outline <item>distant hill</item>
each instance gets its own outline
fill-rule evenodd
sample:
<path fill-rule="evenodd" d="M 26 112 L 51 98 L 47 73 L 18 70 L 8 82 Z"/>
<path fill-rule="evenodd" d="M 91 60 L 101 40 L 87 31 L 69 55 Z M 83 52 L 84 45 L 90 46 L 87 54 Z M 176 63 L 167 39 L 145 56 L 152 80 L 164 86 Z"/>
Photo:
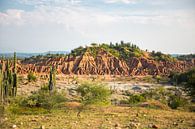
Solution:
<path fill-rule="evenodd" d="M 188 54 L 184 55 L 179 55 L 178 54 L 177 59 L 182 60 L 188 60 L 195 59 L 195 54 Z"/>
<path fill-rule="evenodd" d="M 22 53 L 18 52 L 17 55 L 17 57 L 21 59 L 28 58 L 35 56 L 41 55 L 54 54 L 67 54 L 70 52 L 66 51 L 47 51 L 49 52 L 37 53 Z M 0 57 L 4 56 L 6 58 L 12 58 L 13 57 L 13 53 L 0 53 Z"/>
<path fill-rule="evenodd" d="M 66 74 L 87 75 L 117 75 L 130 76 L 137 75 L 141 76 L 152 75 L 154 76 L 159 75 L 163 75 L 168 76 L 172 72 L 182 72 L 190 69 L 195 66 L 195 61 L 191 60 L 186 60 L 180 61 L 176 58 L 171 56 L 171 55 L 153 51 L 151 52 L 142 50 L 136 45 L 131 43 L 127 43 L 121 42 L 122 43 L 111 44 L 113 43 L 107 44 L 100 44 L 92 43 L 91 45 L 84 47 L 81 46 L 77 48 L 72 50 L 69 54 L 62 54 L 54 52 L 47 52 L 42 55 L 32 56 L 30 58 L 26 58 L 22 60 L 20 65 L 18 66 L 20 70 L 19 73 L 27 73 L 30 71 L 37 73 L 48 73 L 50 70 L 50 66 L 56 66 L 58 73 Z"/>
<path fill-rule="evenodd" d="M 100 50 L 102 49 L 106 51 L 115 57 L 120 58 L 118 59 L 129 60 L 127 59 L 134 57 L 138 57 L 136 58 L 142 57 L 155 60 L 158 61 L 170 61 L 172 62 L 176 60 L 177 59 L 168 54 L 164 54 L 164 53 L 158 51 L 156 52 L 154 51 L 150 52 L 142 50 L 136 45 L 128 42 L 126 43 L 125 44 L 122 40 L 121 43 L 111 44 L 113 43 L 107 44 L 99 44 L 93 43 L 89 46 L 87 47 L 83 47 L 81 46 L 71 51 L 70 55 L 74 56 L 78 56 L 86 52 L 88 52 L 94 56 L 95 57 L 99 51 Z"/>
<path fill-rule="evenodd" d="M 176 58 L 177 57 L 181 55 L 182 54 L 171 54 L 171 56 Z"/>

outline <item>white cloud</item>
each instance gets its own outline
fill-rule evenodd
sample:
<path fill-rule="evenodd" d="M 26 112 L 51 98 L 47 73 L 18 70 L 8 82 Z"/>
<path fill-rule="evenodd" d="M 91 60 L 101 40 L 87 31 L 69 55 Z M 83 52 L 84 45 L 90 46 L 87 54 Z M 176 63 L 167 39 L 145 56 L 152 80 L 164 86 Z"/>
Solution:
<path fill-rule="evenodd" d="M 22 10 L 12 9 L 7 10 L 5 13 L 0 12 L 0 25 L 21 25 L 23 24 L 25 19 L 23 19 L 23 13 L 26 13 Z"/>
<path fill-rule="evenodd" d="M 98 10 L 93 7 L 89 7 L 83 6 L 79 3 L 82 3 L 82 0 L 17 0 L 21 3 L 35 6 L 35 9 L 31 11 L 26 11 L 14 9 L 10 9 L 5 12 L 0 12 L 0 25 L 27 25 L 29 24 L 34 25 L 38 25 L 42 24 L 44 25 L 48 24 L 49 25 L 53 24 L 62 25 L 66 28 L 73 28 L 82 29 L 85 27 L 94 25 L 95 27 L 99 26 L 103 26 L 111 24 L 123 24 L 124 22 L 130 24 L 145 24 L 164 25 L 169 26 L 173 25 L 193 27 L 195 26 L 195 10 L 188 11 L 182 10 L 181 11 L 177 10 L 173 10 L 169 11 L 165 10 L 161 11 L 153 10 L 147 10 L 141 9 L 133 11 L 130 9 L 114 10 L 110 11 L 102 10 Z M 137 2 L 142 0 L 103 0 L 104 2 L 109 3 L 113 3 L 120 2 L 128 4 Z"/>
<path fill-rule="evenodd" d="M 61 43 L 61 48 L 70 46 L 70 44 L 65 46 L 63 42 L 80 42 L 103 41 L 134 40 L 136 39 L 137 42 L 146 42 L 146 49 L 150 43 L 156 41 L 150 47 L 154 47 L 156 42 L 160 40 L 163 45 L 165 37 L 168 37 L 167 40 L 171 40 L 169 43 L 174 39 L 179 38 L 177 42 L 184 41 L 182 37 L 184 35 L 186 35 L 185 39 L 190 43 L 190 41 L 194 41 L 193 35 L 195 31 L 195 10 L 156 10 L 136 9 L 136 10 L 124 8 L 125 9 L 106 9 L 102 8 L 100 9 L 95 6 L 91 6 L 81 5 L 82 1 L 78 0 L 63 0 L 21 0 L 21 3 L 23 3 L 34 6 L 33 10 L 27 11 L 19 9 L 9 9 L 6 11 L 0 13 L 0 43 L 11 43 L 17 41 L 17 43 L 24 43 L 31 42 L 32 44 L 37 43 L 38 45 L 42 43 L 45 44 L 41 47 L 45 49 L 48 43 L 55 44 L 56 47 L 57 41 Z M 122 2 L 128 4 L 139 0 L 106 0 L 112 2 Z M 15 39 L 11 40 L 10 35 L 13 37 L 15 36 Z M 12 47 L 12 44 L 5 49 Z M 177 37 L 175 33 L 179 33 Z M 30 47 L 26 44 L 26 48 Z M 14 46 L 17 47 L 18 45 Z"/>
<path fill-rule="evenodd" d="M 15 0 L 22 4 L 30 5 L 37 6 L 43 5 L 48 6 L 62 6 L 71 4 L 72 5 L 76 5 L 82 2 L 80 1 L 82 0 Z"/>
<path fill-rule="evenodd" d="M 14 9 L 10 9 L 5 12 L 0 12 L 0 25 L 29 25 L 27 24 L 34 25 L 49 25 L 53 24 L 62 25 L 67 28 L 76 28 L 78 29 L 83 28 L 87 26 L 94 25 L 94 27 L 98 26 L 102 26 L 112 24 L 118 23 L 119 24 L 123 24 L 124 22 L 130 24 L 148 24 L 153 25 L 151 24 L 171 26 L 172 25 L 185 26 L 194 27 L 195 19 L 195 12 L 193 11 L 189 12 L 183 11 L 171 11 L 173 12 L 167 11 L 162 12 L 142 11 L 135 11 L 107 12 L 94 10 L 91 8 L 85 8 L 81 6 L 75 6 L 77 7 L 71 6 L 57 7 L 41 5 L 41 6 L 36 7 L 33 11 L 26 11 Z"/>
<path fill-rule="evenodd" d="M 131 4 L 137 3 L 139 0 L 104 0 L 105 3 L 118 3 Z"/>

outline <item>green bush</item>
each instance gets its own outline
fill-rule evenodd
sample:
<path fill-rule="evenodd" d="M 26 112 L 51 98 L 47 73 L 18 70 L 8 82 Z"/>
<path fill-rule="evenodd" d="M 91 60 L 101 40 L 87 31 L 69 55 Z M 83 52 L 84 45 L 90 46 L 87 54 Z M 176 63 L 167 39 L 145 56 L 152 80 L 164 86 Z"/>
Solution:
<path fill-rule="evenodd" d="M 34 81 L 35 82 L 36 81 L 36 77 L 33 72 L 29 72 L 27 76 L 28 82 L 30 82 Z"/>
<path fill-rule="evenodd" d="M 177 59 L 173 57 L 172 56 L 167 54 L 163 54 L 162 52 L 158 52 L 152 51 L 151 56 L 152 56 L 154 60 L 161 61 L 168 61 L 175 62 Z"/>
<path fill-rule="evenodd" d="M 128 100 L 129 104 L 135 104 L 146 101 L 146 100 L 142 95 L 136 94 L 132 94 L 134 95 L 130 95 Z"/>
<path fill-rule="evenodd" d="M 195 98 L 195 68 L 192 69 L 186 72 L 182 73 L 178 74 L 180 73 L 171 73 L 171 75 L 169 76 L 172 83 L 177 85 L 181 85 L 185 87 L 183 87 L 189 95 L 193 98 Z"/>
<path fill-rule="evenodd" d="M 182 107 L 187 104 L 187 100 L 178 96 L 172 95 L 171 97 L 170 95 L 168 102 L 168 106 L 172 108 L 173 109 L 177 109 L 178 107 Z"/>
<path fill-rule="evenodd" d="M 36 107 L 40 107 L 46 109 L 51 109 L 55 107 L 59 104 L 66 101 L 65 94 L 63 93 L 53 92 L 52 94 L 50 93 L 49 92 L 46 88 L 41 88 L 40 90 L 34 93 L 21 101 L 19 106 L 24 107 L 32 107 L 30 108 Z"/>
<path fill-rule="evenodd" d="M 106 105 L 110 103 L 110 97 L 111 93 L 109 89 L 105 87 L 107 86 L 101 83 L 95 83 L 87 82 L 82 84 L 80 84 L 82 85 L 77 88 L 77 92 L 80 93 L 81 97 L 81 103 L 84 105 Z"/>
<path fill-rule="evenodd" d="M 158 105 L 163 108 L 164 106 L 164 109 L 168 109 L 170 106 L 170 108 L 174 109 L 178 109 L 178 107 L 180 107 L 179 109 L 184 109 L 185 111 L 185 107 L 190 105 L 189 104 L 190 98 L 185 96 L 186 95 L 182 95 L 182 93 L 181 89 L 166 89 L 162 87 L 159 87 L 159 88 L 147 90 L 140 94 L 132 94 L 128 95 L 130 94 L 128 93 L 124 95 L 130 96 L 129 97 L 128 100 L 122 100 L 121 99 L 120 104 L 128 104 L 136 106 L 152 107 L 153 106 L 157 108 L 158 108 Z M 168 108 L 166 108 L 167 106 Z M 192 108 L 191 110 L 193 110 Z M 143 102 L 145 103 L 142 103 Z M 188 109 L 189 111 L 189 108 Z"/>
<path fill-rule="evenodd" d="M 143 93 L 142 94 L 146 100 L 157 100 L 161 102 L 162 103 L 167 104 L 167 99 L 168 101 L 169 96 L 173 94 L 171 91 L 166 89 L 162 87 L 160 87 L 155 89 L 151 89 L 147 91 L 146 91 Z"/>

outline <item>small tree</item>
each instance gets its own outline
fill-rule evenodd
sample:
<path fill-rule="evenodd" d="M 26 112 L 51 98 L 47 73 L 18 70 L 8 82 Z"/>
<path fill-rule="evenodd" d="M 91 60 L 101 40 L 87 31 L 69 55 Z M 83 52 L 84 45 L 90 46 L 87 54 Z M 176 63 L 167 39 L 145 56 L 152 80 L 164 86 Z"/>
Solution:
<path fill-rule="evenodd" d="M 79 109 L 77 116 L 80 116 L 81 111 L 88 105 L 108 105 L 110 103 L 110 99 L 109 99 L 111 94 L 110 90 L 107 88 L 105 87 L 107 86 L 101 83 L 95 83 L 87 82 L 82 84 L 80 84 L 82 85 L 77 88 L 77 92 L 80 94 L 81 98 L 81 107 Z"/>

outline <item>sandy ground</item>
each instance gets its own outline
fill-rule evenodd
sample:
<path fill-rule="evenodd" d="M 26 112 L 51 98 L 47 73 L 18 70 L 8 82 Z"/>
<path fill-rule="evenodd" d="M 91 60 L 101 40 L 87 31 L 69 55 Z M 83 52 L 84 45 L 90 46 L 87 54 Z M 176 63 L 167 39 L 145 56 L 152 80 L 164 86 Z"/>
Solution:
<path fill-rule="evenodd" d="M 77 86 L 83 82 L 88 81 L 99 82 L 107 84 L 108 88 L 115 91 L 119 94 L 123 94 L 121 93 L 127 91 L 129 92 L 136 93 L 142 92 L 149 89 L 154 88 L 163 87 L 168 88 L 173 87 L 172 85 L 168 84 L 163 84 L 151 82 L 147 82 L 140 79 L 142 77 L 136 77 L 138 78 L 134 79 L 127 77 L 123 77 L 117 76 L 119 77 L 113 76 L 88 76 L 90 75 L 82 76 L 73 76 L 57 75 L 56 80 L 56 89 L 59 91 L 64 91 L 69 93 L 67 94 L 77 94 L 75 93 L 74 93 Z M 47 85 L 48 81 L 48 78 L 45 78 L 41 76 L 37 76 L 37 81 L 33 82 L 28 82 L 27 77 L 27 75 L 23 75 L 19 77 L 18 90 L 18 95 L 28 95 L 33 92 L 36 91 L 42 87 L 42 86 Z"/>

